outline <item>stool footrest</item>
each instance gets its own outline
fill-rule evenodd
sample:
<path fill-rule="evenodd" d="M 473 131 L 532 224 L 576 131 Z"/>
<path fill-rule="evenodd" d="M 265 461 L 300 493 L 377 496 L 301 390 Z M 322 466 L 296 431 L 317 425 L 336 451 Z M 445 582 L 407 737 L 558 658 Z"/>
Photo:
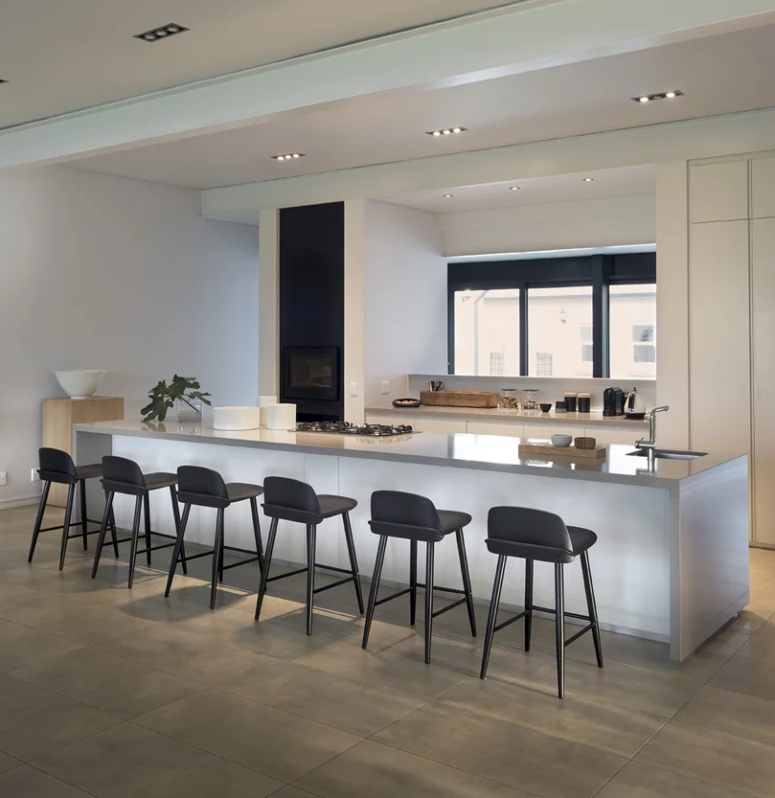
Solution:
<path fill-rule="evenodd" d="M 494 627 L 493 631 L 496 632 L 501 630 L 506 627 L 527 616 L 528 612 L 527 609 L 519 614 Z"/>
<path fill-rule="evenodd" d="M 64 523 L 62 525 L 39 529 L 40 533 L 51 531 L 62 530 L 64 529 Z M 82 527 L 85 523 L 82 521 L 75 521 L 70 523 L 70 528 L 75 527 Z M 86 523 L 89 523 L 97 525 L 101 525 L 101 521 L 96 521 L 92 519 L 87 519 Z M 87 534 L 93 534 L 91 531 Z"/>
<path fill-rule="evenodd" d="M 302 573 L 306 573 L 308 569 L 305 567 L 289 572 L 266 578 L 266 582 L 271 582 L 286 578 L 297 575 Z"/>
<path fill-rule="evenodd" d="M 247 564 L 258 561 L 260 559 L 256 554 L 255 556 L 233 563 L 223 566 L 221 570 L 225 571 L 242 565 Z"/>
<path fill-rule="evenodd" d="M 462 598 L 432 613 L 432 617 L 436 617 L 448 611 L 461 605 L 462 604 L 466 603 L 467 599 L 466 598 Z"/>
<path fill-rule="evenodd" d="M 451 588 L 440 586 L 434 585 L 433 590 L 445 592 L 462 595 L 465 595 L 465 591 L 461 589 Z M 417 587 L 420 588 L 425 589 L 426 585 L 418 582 Z"/>
<path fill-rule="evenodd" d="M 378 600 L 375 602 L 375 606 L 380 605 L 392 600 L 408 594 L 411 592 L 412 588 L 407 588 L 396 593 Z"/>
<path fill-rule="evenodd" d="M 594 628 L 594 623 L 590 623 L 579 631 L 571 637 L 565 640 L 563 645 L 567 646 L 579 638 L 584 634 L 590 631 Z"/>
<path fill-rule="evenodd" d="M 589 616 L 576 613 L 568 612 L 564 612 L 565 617 L 568 617 L 580 620 L 591 622 L 592 619 Z M 535 611 L 545 612 L 551 614 L 556 614 L 556 609 L 534 606 L 532 609 Z"/>
<path fill-rule="evenodd" d="M 354 581 L 355 577 L 356 576 L 352 575 L 348 577 L 326 585 L 317 588 L 312 592 L 316 594 L 324 591 Z"/>
<path fill-rule="evenodd" d="M 192 555 L 186 554 L 186 562 L 204 557 L 212 556 L 214 551 L 206 551 L 196 554 Z"/>
<path fill-rule="evenodd" d="M 315 569 L 321 569 L 347 574 L 352 574 L 352 570 L 338 567 L 330 566 L 323 564 L 315 563 Z"/>

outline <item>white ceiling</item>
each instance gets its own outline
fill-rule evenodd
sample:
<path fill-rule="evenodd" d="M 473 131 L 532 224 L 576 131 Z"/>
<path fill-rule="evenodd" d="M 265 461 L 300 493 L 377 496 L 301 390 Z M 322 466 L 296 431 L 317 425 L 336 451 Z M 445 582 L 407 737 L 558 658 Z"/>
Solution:
<path fill-rule="evenodd" d="M 590 170 L 585 173 L 550 176 L 519 181 L 470 186 L 451 187 L 447 189 L 381 197 L 380 200 L 436 213 L 446 213 L 553 203 L 580 200 L 590 200 L 632 195 L 651 194 L 655 192 L 655 167 L 651 165 L 602 170 Z M 453 198 L 444 198 L 445 193 L 451 193 Z M 511 186 L 518 186 L 520 190 L 512 191 Z M 592 182 L 584 182 L 587 177 L 592 178 Z"/>
<path fill-rule="evenodd" d="M 69 165 L 97 171 L 197 189 L 234 185 L 509 145 L 771 107 L 775 107 L 775 82 L 768 77 L 775 73 L 775 24 L 591 61 L 441 89 L 395 92 L 361 97 L 336 106 L 287 116 L 259 125 L 73 161 Z M 643 105 L 631 101 L 630 97 L 673 88 L 684 90 L 685 97 Z M 433 139 L 424 131 L 457 124 L 470 128 L 466 134 Z M 305 153 L 307 157 L 284 164 L 270 159 L 273 154 L 295 151 Z"/>
<path fill-rule="evenodd" d="M 0 78 L 9 82 L 0 86 L 0 129 L 231 73 L 475 12 L 513 4 L 504 0 L 390 0 L 386 3 L 363 0 L 114 0 L 3 0 L 0 4 Z M 173 22 L 189 27 L 190 31 L 153 44 L 137 40 L 133 35 Z"/>

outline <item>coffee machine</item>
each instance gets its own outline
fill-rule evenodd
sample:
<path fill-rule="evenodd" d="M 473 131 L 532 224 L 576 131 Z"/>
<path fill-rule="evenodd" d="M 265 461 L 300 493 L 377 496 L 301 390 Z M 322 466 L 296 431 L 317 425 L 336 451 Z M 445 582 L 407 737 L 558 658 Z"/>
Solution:
<path fill-rule="evenodd" d="M 603 415 L 607 417 L 624 415 L 625 409 L 625 394 L 621 388 L 615 387 L 610 387 L 604 390 L 603 405 Z"/>

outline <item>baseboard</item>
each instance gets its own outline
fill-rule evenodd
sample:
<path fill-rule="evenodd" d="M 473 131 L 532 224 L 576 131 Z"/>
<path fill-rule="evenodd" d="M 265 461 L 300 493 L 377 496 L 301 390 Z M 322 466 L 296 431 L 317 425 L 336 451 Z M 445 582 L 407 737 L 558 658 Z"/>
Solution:
<path fill-rule="evenodd" d="M 0 500 L 0 510 L 37 504 L 40 500 L 40 495 L 25 497 L 21 497 L 13 499 Z"/>

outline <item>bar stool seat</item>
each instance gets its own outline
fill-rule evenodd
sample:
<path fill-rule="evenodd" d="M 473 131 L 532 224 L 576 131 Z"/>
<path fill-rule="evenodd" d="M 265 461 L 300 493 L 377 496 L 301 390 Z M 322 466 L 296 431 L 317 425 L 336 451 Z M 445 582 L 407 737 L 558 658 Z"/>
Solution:
<path fill-rule="evenodd" d="M 154 490 L 169 487 L 174 487 L 177 483 L 177 478 L 176 474 L 167 472 L 153 472 L 144 475 L 147 490 Z"/>
<path fill-rule="evenodd" d="M 583 528 L 571 526 L 566 526 L 570 539 L 572 557 L 568 562 L 574 557 L 583 553 L 593 546 L 597 541 L 598 537 L 593 531 Z M 512 556 L 524 558 L 524 545 L 501 539 L 488 539 L 487 544 L 489 550 L 493 553 L 506 556 Z M 542 561 L 547 555 L 546 551 L 536 551 L 536 555 L 540 553 Z M 549 560 L 555 563 L 563 560 Z M 562 554 L 556 555 L 562 559 Z"/>
<path fill-rule="evenodd" d="M 437 510 L 441 524 L 441 530 L 444 535 L 452 534 L 458 530 L 467 526 L 472 522 L 472 516 L 467 513 L 457 511 L 441 510 Z"/>
<path fill-rule="evenodd" d="M 245 483 L 226 483 L 226 488 L 230 502 L 234 503 L 240 501 L 260 497 L 263 493 L 263 488 L 256 485 Z"/>
<path fill-rule="evenodd" d="M 92 464 L 81 466 L 76 466 L 76 478 L 79 480 L 83 480 L 101 477 L 102 475 L 102 466 L 99 462 L 94 464 Z"/>
<path fill-rule="evenodd" d="M 347 497 L 323 494 L 318 496 L 318 500 L 320 505 L 320 515 L 321 519 L 325 519 L 337 516 L 351 511 L 357 507 L 357 501 Z"/>

